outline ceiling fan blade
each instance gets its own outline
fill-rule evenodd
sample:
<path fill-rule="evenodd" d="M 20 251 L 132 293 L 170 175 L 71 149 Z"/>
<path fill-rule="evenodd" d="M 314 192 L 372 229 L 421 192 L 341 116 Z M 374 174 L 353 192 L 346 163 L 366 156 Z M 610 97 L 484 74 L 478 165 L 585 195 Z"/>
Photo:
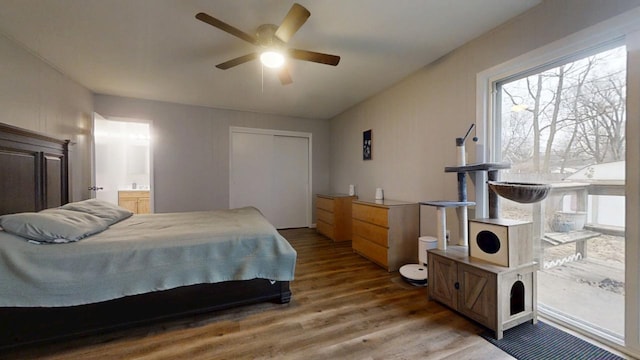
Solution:
<path fill-rule="evenodd" d="M 284 42 L 288 42 L 299 29 L 306 21 L 310 17 L 310 12 L 300 4 L 294 3 L 293 5 L 276 31 L 274 35 Z"/>
<path fill-rule="evenodd" d="M 294 49 L 289 49 L 287 52 L 289 56 L 295 59 L 325 64 L 334 66 L 338 65 L 340 60 L 340 56 L 333 55 L 304 50 Z"/>
<path fill-rule="evenodd" d="M 293 82 L 290 74 L 287 67 L 283 66 L 278 72 L 278 76 L 282 85 L 287 85 L 292 83 Z"/>
<path fill-rule="evenodd" d="M 201 12 L 195 16 L 197 19 L 213 26 L 228 33 L 246 41 L 254 45 L 258 45 L 258 42 L 256 38 L 228 24 L 205 13 Z"/>
<path fill-rule="evenodd" d="M 216 67 L 220 69 L 225 70 L 230 68 L 258 58 L 259 53 L 252 53 L 250 54 L 244 55 L 216 65 Z"/>

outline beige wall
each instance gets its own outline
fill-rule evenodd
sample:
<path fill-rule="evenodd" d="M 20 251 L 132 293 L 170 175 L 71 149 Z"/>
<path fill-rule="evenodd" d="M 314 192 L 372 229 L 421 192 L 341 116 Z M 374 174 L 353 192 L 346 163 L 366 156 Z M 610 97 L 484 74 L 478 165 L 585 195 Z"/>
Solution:
<path fill-rule="evenodd" d="M 91 130 L 93 107 L 92 95 L 90 91 L 67 77 L 5 37 L 0 34 L 0 122 L 43 133 L 56 138 L 71 140 L 70 153 L 70 189 L 71 200 L 81 200 L 89 197 L 88 187 L 91 183 Z"/>
<path fill-rule="evenodd" d="M 105 117 L 119 117 L 151 120 L 154 181 L 155 212 L 164 212 L 219 209 L 229 207 L 229 131 L 232 126 L 305 132 L 312 133 L 313 153 L 313 189 L 313 193 L 327 192 L 329 184 L 329 123 L 325 120 L 313 120 L 248 112 L 217 109 L 103 95 L 96 95 L 94 99 L 96 112 Z"/>
<path fill-rule="evenodd" d="M 383 187 L 386 198 L 415 201 L 449 199 L 457 199 L 456 174 L 444 173 L 444 167 L 456 165 L 455 138 L 462 136 L 476 117 L 476 74 L 487 69 L 640 5 L 640 1 L 613 0 L 607 1 L 585 0 L 548 0 L 533 9 L 459 48 L 392 87 L 337 116 L 331 120 L 331 192 L 346 192 L 349 184 L 356 184 L 358 196 L 373 198 L 376 187 Z M 422 234 L 435 235 L 436 214 L 434 209 L 422 207 Z M 373 160 L 362 161 L 362 131 L 373 129 Z M 457 239 L 457 219 L 451 210 L 448 214 L 452 238 Z M 475 159 L 474 143 L 468 140 L 467 149 L 471 160 Z M 473 186 L 469 187 L 469 199 L 474 200 Z"/>

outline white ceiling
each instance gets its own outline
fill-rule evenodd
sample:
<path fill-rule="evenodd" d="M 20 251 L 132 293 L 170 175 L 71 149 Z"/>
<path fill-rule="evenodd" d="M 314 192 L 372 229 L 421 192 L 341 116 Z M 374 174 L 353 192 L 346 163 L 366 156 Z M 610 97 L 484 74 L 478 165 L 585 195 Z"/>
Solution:
<path fill-rule="evenodd" d="M 284 0 L 0 0 L 0 31 L 76 81 L 96 93 L 115 95 L 221 108 L 243 110 L 309 118 L 330 118 L 388 87 L 468 41 L 538 4 L 537 0 L 299 0 L 311 13 L 310 18 L 288 43 L 292 47 L 342 56 L 338 67 L 294 60 L 290 66 L 293 84 L 282 87 L 275 73 L 261 67 L 257 60 L 226 70 L 216 69 L 215 64 L 255 51 L 253 46 L 216 28 L 195 19 L 195 13 L 205 12 L 250 34 L 262 23 L 279 24 L 294 1 Z"/>

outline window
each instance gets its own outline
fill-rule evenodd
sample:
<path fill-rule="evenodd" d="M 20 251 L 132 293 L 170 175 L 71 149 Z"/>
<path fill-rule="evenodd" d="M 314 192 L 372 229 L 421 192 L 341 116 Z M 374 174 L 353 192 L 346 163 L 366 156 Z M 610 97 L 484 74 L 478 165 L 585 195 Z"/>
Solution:
<path fill-rule="evenodd" d="M 572 320 L 578 326 L 622 340 L 624 335 L 625 255 L 624 220 L 625 193 L 626 47 L 620 46 L 578 55 L 503 79 L 495 82 L 494 151 L 497 160 L 510 162 L 511 168 L 500 173 L 503 181 L 548 183 L 553 187 L 546 200 L 537 205 L 524 205 L 501 199 L 501 218 L 533 221 L 536 235 L 536 257 L 541 270 L 538 275 L 538 302 L 540 309 L 549 314 Z"/>

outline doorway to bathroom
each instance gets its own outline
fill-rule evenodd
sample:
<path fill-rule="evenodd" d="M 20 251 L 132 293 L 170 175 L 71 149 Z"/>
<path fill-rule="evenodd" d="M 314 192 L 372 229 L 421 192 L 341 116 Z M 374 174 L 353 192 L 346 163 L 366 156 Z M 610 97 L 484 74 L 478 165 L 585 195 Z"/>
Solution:
<path fill-rule="evenodd" d="M 94 112 L 94 184 L 91 188 L 94 197 L 124 207 L 136 213 L 153 213 L 151 145 L 150 123 L 144 120 L 117 118 L 105 118 Z"/>

